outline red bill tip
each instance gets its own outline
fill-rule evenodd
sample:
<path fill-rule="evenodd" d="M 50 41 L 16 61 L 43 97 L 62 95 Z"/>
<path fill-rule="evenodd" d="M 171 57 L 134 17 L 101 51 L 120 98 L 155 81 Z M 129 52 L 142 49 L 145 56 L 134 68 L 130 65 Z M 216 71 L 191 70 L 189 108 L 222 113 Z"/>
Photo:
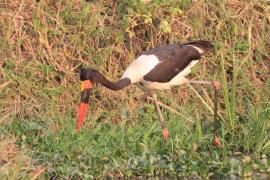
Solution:
<path fill-rule="evenodd" d="M 83 123 L 85 115 L 85 113 L 87 109 L 88 104 L 84 103 L 81 103 L 79 109 L 78 116 L 77 131 L 80 131 L 80 129 Z"/>

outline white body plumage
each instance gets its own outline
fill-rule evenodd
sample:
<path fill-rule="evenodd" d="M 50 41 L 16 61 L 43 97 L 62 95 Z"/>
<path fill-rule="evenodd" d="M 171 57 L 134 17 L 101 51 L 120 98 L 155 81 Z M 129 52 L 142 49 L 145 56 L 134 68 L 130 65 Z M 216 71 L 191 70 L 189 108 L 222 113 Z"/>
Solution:
<path fill-rule="evenodd" d="M 153 55 L 141 55 L 131 63 L 125 71 L 122 76 L 122 78 L 128 78 L 131 80 L 131 84 L 136 84 L 141 88 L 146 91 L 157 90 L 164 90 L 171 89 L 172 86 L 178 86 L 189 82 L 188 81 L 185 77 L 186 76 L 191 72 L 192 67 L 193 67 L 200 61 L 198 60 L 193 60 L 180 72 L 168 82 L 163 83 L 159 82 L 154 82 L 145 80 L 143 77 L 153 69 L 160 63 L 162 63 L 163 62 L 159 60 L 157 56 Z M 200 55 L 204 51 L 196 47 L 192 47 L 194 48 L 200 52 Z"/>

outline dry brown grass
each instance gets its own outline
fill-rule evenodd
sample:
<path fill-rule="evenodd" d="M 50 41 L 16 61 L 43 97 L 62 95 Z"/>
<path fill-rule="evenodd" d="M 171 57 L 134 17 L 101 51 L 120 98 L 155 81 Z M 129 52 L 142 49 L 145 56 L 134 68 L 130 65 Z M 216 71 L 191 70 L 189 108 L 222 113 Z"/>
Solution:
<path fill-rule="evenodd" d="M 244 1 L 232 0 L 213 1 L 199 0 L 186 5 L 181 1 L 163 1 L 158 4 L 153 1 L 142 5 L 136 1 L 118 1 L 104 0 L 97 3 L 87 3 L 82 0 L 61 0 L 57 1 L 49 0 L 42 0 L 38 2 L 31 0 L 19 0 L 15 1 L 1 0 L 0 4 L 0 123 L 5 129 L 16 123 L 36 120 L 49 127 L 52 132 L 58 131 L 69 116 L 75 120 L 79 98 L 79 81 L 76 69 L 81 64 L 97 68 L 111 79 L 115 80 L 120 77 L 127 65 L 141 52 L 160 44 L 182 42 L 194 39 L 205 39 L 213 41 L 216 46 L 216 52 L 207 56 L 193 72 L 189 77 L 196 79 L 223 79 L 221 64 L 224 65 L 225 77 L 229 86 L 228 90 L 232 91 L 231 87 L 234 62 L 236 62 L 237 78 L 237 114 L 248 114 L 247 101 L 256 104 L 262 104 L 262 100 L 269 103 L 269 91 L 267 85 L 267 79 L 270 69 L 270 6 L 266 2 L 249 0 Z M 98 85 L 91 98 L 91 119 L 118 123 L 123 121 L 121 113 L 123 109 L 130 112 L 129 120 L 136 123 L 139 119 L 138 110 L 149 102 L 137 87 L 128 87 L 120 92 L 113 92 Z M 4 174 L 17 171 L 17 159 L 20 159 L 22 167 L 28 168 L 27 172 L 37 174 L 44 171 L 44 167 L 35 167 L 26 153 L 16 145 L 16 138 L 22 137 L 6 136 L 1 141 L 1 151 L 0 158 L 4 165 L 1 169 Z M 187 87 L 172 89 L 172 94 L 170 98 L 161 92 L 161 101 L 175 109 L 199 107 L 196 116 L 205 117 L 210 115 L 202 104 Z M 203 88 L 198 88 L 198 92 L 205 98 L 208 104 L 213 105 L 210 92 Z M 226 121 L 229 116 L 225 110 L 224 100 L 220 96 L 220 113 Z M 59 117 L 64 120 L 60 122 L 56 121 Z M 220 61 L 224 56 L 224 62 Z"/>
<path fill-rule="evenodd" d="M 1 64 L 3 68 L 0 73 L 2 80 L 0 81 L 3 100 L 1 104 L 1 123 L 6 122 L 8 118 L 13 117 L 25 118 L 39 116 L 52 116 L 66 112 L 73 112 L 78 98 L 78 77 L 74 70 L 82 63 L 101 69 L 111 80 L 119 77 L 129 62 L 141 52 L 156 45 L 171 42 L 180 42 L 195 38 L 209 39 L 222 45 L 222 53 L 229 55 L 225 62 L 227 68 L 233 67 L 230 58 L 230 51 L 241 42 L 248 46 L 248 53 L 238 53 L 236 58 L 245 62 L 246 73 L 255 84 L 261 84 L 256 75 L 257 70 L 265 72 L 269 71 L 266 66 L 269 60 L 269 15 L 269 6 L 261 2 L 245 1 L 228 1 L 212 3 L 202 1 L 198 1 L 183 11 L 176 8 L 169 8 L 173 3 L 164 3 L 158 6 L 153 6 L 153 12 L 138 11 L 129 9 L 124 17 L 118 10 L 120 2 L 102 1 L 107 5 L 90 3 L 86 5 L 80 1 L 60 1 L 56 3 L 52 1 L 43 1 L 38 3 L 28 0 L 21 1 L 2 1 L 0 7 L 2 43 L 1 54 Z M 127 88 L 121 94 L 98 88 L 98 92 L 104 97 L 99 102 L 101 108 L 106 107 L 113 110 L 115 105 L 110 105 L 113 100 L 122 101 L 126 98 L 127 92 L 135 92 L 135 88 Z M 204 61 L 194 78 L 205 77 L 213 71 L 218 68 L 218 55 L 211 55 L 212 61 Z M 170 29 L 166 32 L 159 28 L 165 21 Z M 123 25 L 118 21 L 127 18 Z"/>
<path fill-rule="evenodd" d="M 12 179 L 17 179 L 21 177 L 26 177 L 26 175 L 32 180 L 36 179 L 38 177 L 44 172 L 46 168 L 42 166 L 35 166 L 34 163 L 33 159 L 30 158 L 25 150 L 19 148 L 16 144 L 16 138 L 12 136 L 4 136 L 6 137 L 1 137 L 0 142 L 0 161 L 1 165 L 0 172 L 0 178 L 7 179 L 5 178 Z M 21 172 L 25 172 L 27 174 L 21 174 Z"/>
<path fill-rule="evenodd" d="M 106 1 L 96 4 L 90 3 L 86 4 L 81 1 L 59 1 L 55 3 L 51 1 L 42 1 L 38 3 L 28 0 L 21 1 L 4 1 L 0 2 L 1 32 L 2 36 L 1 40 L 2 46 L 0 53 L 2 58 L 1 63 L 3 68 L 0 72 L 2 79 L 0 81 L 3 100 L 1 104 L 1 123 L 6 123 L 8 119 L 16 117 L 20 119 L 38 116 L 50 117 L 68 112 L 74 113 L 78 97 L 78 77 L 74 70 L 82 63 L 97 67 L 112 79 L 118 79 L 127 65 L 137 54 L 158 44 L 186 41 L 191 38 L 195 39 L 199 38 L 212 40 L 222 45 L 222 53 L 229 55 L 225 63 L 227 68 L 233 67 L 229 53 L 240 42 L 247 43 L 249 53 L 238 53 L 236 58 L 246 61 L 245 65 L 246 73 L 255 84 L 260 83 L 260 79 L 255 78 L 257 69 L 264 72 L 269 71 L 265 65 L 269 60 L 269 10 L 269 6 L 261 2 L 245 1 L 228 1 L 211 3 L 203 1 L 198 1 L 184 10 L 169 7 L 177 3 L 170 2 L 154 6 L 152 12 L 129 9 L 125 16 L 119 13 L 120 2 Z M 128 88 L 121 93 L 109 91 L 103 88 L 97 88 L 98 93 L 105 97 L 98 100 L 94 98 L 94 102 L 99 102 L 100 110 L 104 107 L 112 109 L 116 107 L 109 102 L 116 101 L 124 101 L 129 91 L 138 94 L 135 88 Z M 217 55 L 211 55 L 211 61 L 203 61 L 201 67 L 197 72 L 195 78 L 206 77 L 219 66 Z M 159 27 L 165 23 L 164 28 L 169 27 L 167 33 Z M 123 25 L 119 22 L 126 18 Z"/>

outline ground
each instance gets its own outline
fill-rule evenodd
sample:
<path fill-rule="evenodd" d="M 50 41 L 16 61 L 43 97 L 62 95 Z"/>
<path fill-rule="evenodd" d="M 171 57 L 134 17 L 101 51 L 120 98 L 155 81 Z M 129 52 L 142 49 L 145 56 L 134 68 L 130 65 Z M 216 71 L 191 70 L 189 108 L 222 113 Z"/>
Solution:
<path fill-rule="evenodd" d="M 108 177 L 122 177 L 139 178 L 156 177 L 209 178 L 258 177 L 267 176 L 270 168 L 270 141 L 269 137 L 270 123 L 270 83 L 269 79 L 270 63 L 270 5 L 265 1 L 227 1 L 223 0 L 216 2 L 200 0 L 196 1 L 187 0 L 119 1 L 102 0 L 98 1 L 71 0 L 59 1 L 48 0 L 42 1 L 24 0 L 12 1 L 2 0 L 0 4 L 0 98 L 0 140 L 0 179 L 46 179 L 50 178 L 73 179 L 86 179 Z M 179 43 L 197 39 L 210 40 L 215 46 L 215 51 L 204 57 L 187 78 L 199 80 L 216 80 L 221 82 L 222 89 L 219 98 L 219 135 L 223 147 L 217 149 L 212 145 L 213 137 L 213 90 L 207 87 L 195 86 L 184 86 L 175 88 L 169 91 L 159 93 L 159 100 L 179 112 L 177 113 L 162 108 L 170 134 L 167 143 L 162 145 L 161 129 L 153 103 L 141 90 L 134 86 L 126 88 L 120 92 L 114 92 L 96 85 L 91 96 L 89 112 L 81 132 L 76 133 L 76 119 L 80 97 L 80 84 L 77 70 L 80 65 L 97 68 L 107 77 L 112 80 L 117 80 L 131 61 L 142 52 L 157 45 L 169 43 Z"/>

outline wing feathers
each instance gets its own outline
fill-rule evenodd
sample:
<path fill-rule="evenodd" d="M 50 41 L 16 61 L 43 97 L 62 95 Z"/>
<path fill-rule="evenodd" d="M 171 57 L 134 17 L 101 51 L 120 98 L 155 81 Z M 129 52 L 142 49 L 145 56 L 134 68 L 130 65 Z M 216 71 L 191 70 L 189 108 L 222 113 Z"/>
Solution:
<path fill-rule="evenodd" d="M 214 49 L 214 45 L 210 42 L 205 40 L 199 40 L 195 41 L 191 41 L 183 44 L 181 45 L 187 45 L 196 47 L 203 51 L 203 53 L 205 53 L 213 49 Z"/>

